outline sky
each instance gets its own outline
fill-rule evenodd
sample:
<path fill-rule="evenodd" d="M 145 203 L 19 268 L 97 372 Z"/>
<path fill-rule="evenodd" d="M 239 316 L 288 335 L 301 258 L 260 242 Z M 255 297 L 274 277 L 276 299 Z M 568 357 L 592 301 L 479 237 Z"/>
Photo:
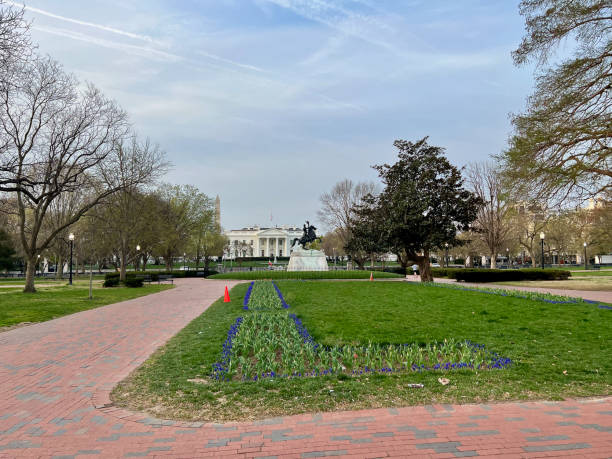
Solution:
<path fill-rule="evenodd" d="M 373 164 L 393 163 L 398 155 L 392 144 L 396 139 L 417 140 L 429 135 L 429 144 L 444 147 L 451 162 L 461 167 L 472 161 L 484 161 L 505 148 L 511 128 L 510 114 L 521 111 L 533 86 L 533 68 L 515 68 L 510 55 L 522 38 L 524 25 L 516 0 L 132 0 L 28 0 L 26 13 L 40 52 L 50 54 L 83 81 L 91 82 L 126 109 L 137 133 L 159 144 L 173 165 L 164 182 L 194 185 L 211 197 L 221 196 L 222 225 L 228 230 L 248 226 L 302 225 L 306 219 L 317 224 L 320 195 L 342 179 L 378 181 Z"/>

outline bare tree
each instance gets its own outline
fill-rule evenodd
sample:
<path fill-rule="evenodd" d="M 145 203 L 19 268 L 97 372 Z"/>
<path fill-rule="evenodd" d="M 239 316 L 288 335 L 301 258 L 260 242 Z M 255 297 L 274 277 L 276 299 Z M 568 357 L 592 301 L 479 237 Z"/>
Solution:
<path fill-rule="evenodd" d="M 0 83 L 0 142 L 8 146 L 0 156 L 0 191 L 16 193 L 20 240 L 27 263 L 25 292 L 35 292 L 34 275 L 37 256 L 66 228 L 78 221 L 86 212 L 106 198 L 121 190 L 150 181 L 155 171 L 152 167 L 121 168 L 126 154 L 121 145 L 129 130 L 126 113 L 91 84 L 80 90 L 75 78 L 65 73 L 59 64 L 51 59 L 38 57 L 19 67 L 10 83 Z M 46 215 L 52 203 L 64 193 L 79 194 L 80 202 L 48 235 L 41 232 Z"/>
<path fill-rule="evenodd" d="M 7 2 L 0 0 L 0 73 L 5 72 L 7 68 L 17 61 L 21 61 L 31 53 L 31 43 L 29 35 L 29 25 L 24 19 L 24 13 L 25 7 L 18 9 L 6 5 Z"/>
<path fill-rule="evenodd" d="M 544 231 L 551 215 L 549 210 L 544 202 L 533 201 L 517 205 L 512 217 L 515 236 L 518 241 L 521 248 L 525 250 L 531 259 L 532 266 L 536 268 L 540 255 L 538 249 L 540 242 L 540 233 Z"/>
<path fill-rule="evenodd" d="M 164 154 L 157 145 L 153 145 L 148 139 L 140 143 L 134 134 L 131 138 L 118 144 L 117 148 L 118 155 L 114 158 L 116 163 L 111 171 L 117 175 L 112 179 L 121 190 L 105 199 L 99 209 L 95 209 L 91 214 L 96 221 L 111 247 L 118 262 L 121 280 L 125 282 L 128 263 L 134 262 L 141 253 L 137 248 L 141 243 L 141 238 L 151 223 L 150 212 L 143 211 L 146 207 L 146 199 L 142 189 L 143 181 L 133 182 L 133 176 L 149 176 L 148 183 L 159 177 L 161 173 L 167 170 L 168 163 L 164 161 Z M 105 181 L 111 180 L 108 176 Z"/>
<path fill-rule="evenodd" d="M 509 216 L 511 206 L 502 187 L 502 178 L 495 166 L 489 163 L 473 163 L 468 166 L 467 173 L 467 183 L 471 189 L 484 203 L 478 212 L 477 217 L 472 226 L 474 237 L 479 240 L 486 248 L 491 258 L 491 268 L 496 268 L 496 257 L 504 248 L 507 243 L 511 227 Z"/>
<path fill-rule="evenodd" d="M 318 212 L 319 219 L 332 231 L 336 234 L 342 247 L 345 247 L 350 238 L 351 226 L 351 213 L 353 208 L 363 202 L 363 198 L 370 194 L 374 195 L 377 191 L 377 185 L 373 182 L 359 182 L 355 184 L 352 180 L 346 179 L 335 184 L 330 192 L 326 192 L 320 196 L 321 208 Z M 362 266 L 365 258 L 356 253 L 349 253 L 358 264 Z"/>

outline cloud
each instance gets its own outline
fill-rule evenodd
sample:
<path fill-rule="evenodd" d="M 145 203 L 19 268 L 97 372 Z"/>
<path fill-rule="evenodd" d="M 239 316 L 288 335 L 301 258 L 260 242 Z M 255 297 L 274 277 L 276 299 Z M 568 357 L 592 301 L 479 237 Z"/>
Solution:
<path fill-rule="evenodd" d="M 113 41 L 66 29 L 41 26 L 32 27 L 36 30 L 55 35 L 81 41 L 108 48 L 120 50 L 130 54 L 134 54 L 143 57 L 160 61 L 167 61 L 176 62 L 184 59 L 181 56 L 149 47 L 135 45 Z"/>
<path fill-rule="evenodd" d="M 332 3 L 322 0 L 264 0 L 278 6 L 290 10 L 299 15 L 305 18 L 325 25 L 333 29 L 338 30 L 345 34 L 358 38 L 369 43 L 386 49 L 395 53 L 400 52 L 392 42 L 382 37 L 395 32 L 392 27 L 372 16 L 368 16 L 353 12 L 343 7 L 336 3 Z"/>
<path fill-rule="evenodd" d="M 24 8 L 30 12 L 46 16 L 55 19 L 96 29 L 120 35 L 134 39 L 145 41 L 150 43 L 161 44 L 161 43 L 146 35 L 138 34 L 110 27 L 104 25 L 75 19 L 55 14 L 47 11 L 11 1 L 6 1 L 6 3 L 20 8 Z"/>

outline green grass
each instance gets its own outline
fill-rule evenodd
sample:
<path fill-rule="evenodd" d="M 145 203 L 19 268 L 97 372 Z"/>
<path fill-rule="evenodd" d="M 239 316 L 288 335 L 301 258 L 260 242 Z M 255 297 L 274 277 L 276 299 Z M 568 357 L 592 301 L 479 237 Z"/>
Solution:
<path fill-rule="evenodd" d="M 576 277 L 607 276 L 612 276 L 612 270 L 601 270 L 599 271 L 572 271 L 572 277 Z"/>
<path fill-rule="evenodd" d="M 61 286 L 38 289 L 37 293 L 31 294 L 24 294 L 21 288 L 6 288 L 0 289 L 0 328 L 13 326 L 25 322 L 41 322 L 77 312 L 154 293 L 172 287 L 167 285 L 152 285 L 139 288 L 94 288 L 92 301 L 88 299 L 89 291 L 88 287 L 82 286 Z"/>
<path fill-rule="evenodd" d="M 355 270 L 347 271 L 337 270 L 339 271 L 294 271 L 290 272 L 284 271 L 252 271 L 238 272 L 222 273 L 209 276 L 209 279 L 225 279 L 248 280 L 258 280 L 263 279 L 272 280 L 295 279 L 306 279 L 310 280 L 323 279 L 369 279 L 371 271 L 359 271 Z M 399 274 L 375 271 L 372 271 L 374 279 L 393 278 L 399 278 L 404 277 Z"/>
<path fill-rule="evenodd" d="M 158 417 L 210 421 L 249 419 L 309 412 L 433 403 L 461 403 L 516 399 L 549 399 L 610 394 L 612 385 L 612 360 L 608 346 L 612 339 L 611 312 L 588 305 L 558 305 L 529 300 L 438 288 L 424 285 L 395 282 L 313 282 L 277 281 L 290 307 L 289 311 L 297 314 L 318 343 L 327 345 L 429 343 L 450 338 L 457 340 L 469 339 L 513 360 L 513 365 L 505 370 L 405 373 L 390 375 L 351 376 L 344 374 L 332 376 L 248 382 L 236 381 L 218 382 L 210 377 L 213 363 L 219 360 L 228 330 L 238 317 L 243 316 L 242 303 L 248 284 L 239 285 L 231 291 L 232 303 L 218 301 L 173 338 L 125 381 L 115 388 L 112 397 L 117 405 L 147 411 Z M 436 380 L 443 375 L 452 382 L 444 387 Z M 423 389 L 410 389 L 407 383 L 423 383 Z"/>

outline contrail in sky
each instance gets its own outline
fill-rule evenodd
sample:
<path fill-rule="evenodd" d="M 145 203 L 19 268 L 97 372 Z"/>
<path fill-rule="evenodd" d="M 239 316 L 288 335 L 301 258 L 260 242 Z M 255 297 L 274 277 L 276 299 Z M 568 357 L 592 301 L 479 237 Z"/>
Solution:
<path fill-rule="evenodd" d="M 137 34 L 114 28 L 99 24 L 79 20 L 55 14 L 47 11 L 10 1 L 6 1 L 6 3 L 20 8 L 24 8 L 31 12 L 39 14 L 56 19 L 76 24 L 94 28 L 108 32 L 113 33 L 135 39 L 142 40 L 147 42 L 161 44 L 148 36 Z"/>

